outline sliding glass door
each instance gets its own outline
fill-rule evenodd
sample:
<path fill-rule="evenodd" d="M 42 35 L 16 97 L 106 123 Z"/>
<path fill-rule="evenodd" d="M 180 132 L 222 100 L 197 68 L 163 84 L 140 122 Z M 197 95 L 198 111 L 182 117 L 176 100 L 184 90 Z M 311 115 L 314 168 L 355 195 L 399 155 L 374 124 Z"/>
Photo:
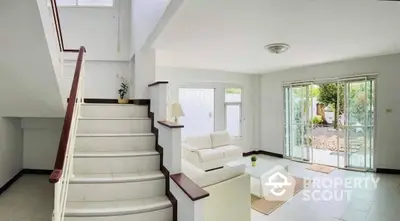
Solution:
<path fill-rule="evenodd" d="M 375 98 L 374 94 L 375 88 L 375 80 L 366 78 L 362 79 L 358 79 L 346 81 L 344 83 L 344 123 L 342 127 L 345 132 L 345 166 L 349 168 L 367 170 L 373 167 L 373 160 L 374 124 L 374 102 Z"/>
<path fill-rule="evenodd" d="M 310 83 L 294 84 L 290 84 L 284 87 L 284 92 L 285 140 L 284 138 L 285 148 L 284 152 L 287 157 L 297 161 L 308 161 L 312 163 L 320 164 L 343 168 L 348 168 L 360 170 L 368 170 L 373 168 L 374 126 L 375 86 L 375 78 L 364 77 L 360 78 L 342 79 L 334 81 L 322 81 Z"/>
<path fill-rule="evenodd" d="M 285 154 L 290 157 L 294 160 L 301 161 L 309 161 L 311 156 L 310 149 L 312 140 L 311 139 L 311 133 L 312 127 L 310 117 L 312 114 L 312 99 L 310 99 L 310 93 L 312 86 L 311 84 L 305 84 L 301 85 L 290 85 L 284 88 L 285 92 Z"/>

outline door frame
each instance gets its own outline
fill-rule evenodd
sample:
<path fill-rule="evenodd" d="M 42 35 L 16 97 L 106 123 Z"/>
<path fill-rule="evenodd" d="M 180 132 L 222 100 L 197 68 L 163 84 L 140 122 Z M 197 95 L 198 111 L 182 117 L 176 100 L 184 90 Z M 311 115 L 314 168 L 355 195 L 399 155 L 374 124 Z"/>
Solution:
<path fill-rule="evenodd" d="M 288 93 L 289 113 L 289 117 L 288 121 L 289 125 L 289 147 L 288 151 L 289 155 L 286 155 L 286 136 L 285 138 L 286 130 L 286 113 L 284 116 L 284 153 L 284 157 L 293 161 L 305 163 L 313 163 L 313 150 L 312 146 L 308 143 L 306 147 L 301 147 L 301 157 L 296 157 L 291 154 L 293 151 L 294 153 L 291 143 L 293 143 L 292 138 L 292 125 L 302 126 L 302 128 L 306 127 L 312 130 L 314 125 L 307 123 L 310 112 L 309 103 L 310 100 L 308 95 L 310 94 L 309 88 L 313 86 L 313 82 L 302 82 L 300 83 L 296 83 L 283 86 L 284 108 L 285 113 L 286 102 L 285 89 L 288 89 L 289 95 Z M 304 114 L 306 117 L 305 121 L 299 124 L 292 124 L 293 120 L 292 119 L 293 108 L 292 104 L 293 94 L 293 87 L 306 87 L 305 102 L 306 107 L 307 105 L 307 110 Z M 304 143 L 304 136 L 302 139 L 302 143 Z M 304 110 L 306 108 L 302 107 L 304 108 L 299 108 Z M 303 148 L 307 148 L 304 152 Z M 306 157 L 304 157 L 304 153 L 306 153 Z M 304 135 L 309 133 L 305 132 Z"/>
<path fill-rule="evenodd" d="M 345 125 L 346 134 L 345 137 L 345 147 L 346 145 L 344 167 L 343 169 L 359 171 L 374 171 L 376 155 L 376 133 L 377 129 L 376 124 L 377 116 L 377 80 L 377 76 L 364 76 L 364 77 L 344 79 L 338 82 L 342 82 L 344 85 L 344 112 L 348 108 L 350 83 L 355 82 L 360 82 L 364 81 L 365 89 L 365 95 L 368 95 L 367 87 L 367 83 L 371 82 L 372 95 L 374 99 L 371 102 L 374 104 L 370 107 L 373 109 L 373 114 L 369 117 L 373 117 L 373 120 L 369 123 L 373 124 L 371 125 L 364 121 L 364 131 L 369 131 L 369 127 L 372 126 L 373 129 L 371 133 L 372 137 L 370 139 L 373 137 L 373 141 L 367 139 L 367 132 L 365 132 L 364 139 L 364 167 L 350 167 L 349 145 L 349 133 L 348 129 L 355 126 Z M 371 143 L 370 144 L 370 155 L 367 160 L 367 142 Z M 368 118 L 368 109 L 369 107 L 366 103 L 365 108 L 366 121 Z M 345 122 L 349 120 L 349 116 L 347 113 L 345 120 Z M 368 166 L 368 160 L 370 165 Z"/>

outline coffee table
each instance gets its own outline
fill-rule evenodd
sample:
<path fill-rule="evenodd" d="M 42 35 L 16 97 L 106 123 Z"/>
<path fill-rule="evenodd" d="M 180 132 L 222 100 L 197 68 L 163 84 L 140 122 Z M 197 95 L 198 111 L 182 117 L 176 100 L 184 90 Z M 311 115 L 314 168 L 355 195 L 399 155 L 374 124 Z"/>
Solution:
<path fill-rule="evenodd" d="M 244 158 L 240 160 L 227 163 L 225 166 L 232 167 L 238 166 L 241 165 L 245 165 L 245 173 L 249 174 L 251 178 L 251 193 L 261 198 L 265 197 L 264 190 L 264 183 L 268 181 L 264 179 L 269 178 L 263 175 L 268 175 L 268 172 L 273 169 L 277 166 L 283 167 L 285 171 L 288 172 L 288 166 L 279 164 L 275 161 L 271 161 L 263 159 L 258 159 L 255 167 L 252 166 L 250 158 Z"/>

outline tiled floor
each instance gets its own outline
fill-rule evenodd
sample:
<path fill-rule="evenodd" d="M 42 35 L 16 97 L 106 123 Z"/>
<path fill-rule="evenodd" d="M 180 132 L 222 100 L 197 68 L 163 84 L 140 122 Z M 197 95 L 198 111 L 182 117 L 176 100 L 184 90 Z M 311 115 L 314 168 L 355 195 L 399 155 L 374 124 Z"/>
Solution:
<path fill-rule="evenodd" d="M 264 156 L 259 156 L 259 160 L 264 160 L 273 161 L 278 165 L 288 165 L 290 173 L 296 176 L 310 179 L 327 178 L 355 178 L 380 178 L 377 189 L 372 187 L 352 189 L 350 201 L 346 199 L 339 201 L 334 200 L 324 201 L 304 201 L 304 191 L 298 194 L 271 214 L 267 216 L 252 210 L 252 221 L 359 221 L 400 221 L 400 175 L 388 175 L 337 170 L 328 175 L 307 170 L 308 164 L 299 163 L 284 159 Z M 53 205 L 53 187 L 48 181 L 48 176 L 44 175 L 24 175 L 5 192 L 0 197 L 0 221 L 50 221 Z M 338 192 L 344 188 L 343 186 L 337 186 L 337 188 L 328 188 L 327 190 Z M 305 190 L 316 190 L 318 187 L 311 185 Z"/>
<path fill-rule="evenodd" d="M 324 201 L 317 200 L 305 201 L 304 191 L 302 191 L 268 216 L 252 210 L 252 221 L 348 221 L 400 221 L 400 175 L 391 175 L 357 172 L 342 170 L 335 170 L 330 174 L 326 174 L 305 170 L 310 164 L 299 163 L 284 159 L 264 156 L 260 156 L 259 160 L 275 161 L 277 165 L 288 165 L 290 173 L 295 176 L 309 179 L 330 180 L 337 180 L 347 178 L 351 181 L 364 179 L 369 181 L 368 187 L 356 188 L 345 188 L 344 184 L 334 187 L 318 188 L 318 185 L 310 185 L 304 190 L 309 190 L 316 193 L 317 199 L 319 199 L 322 192 L 328 192 L 335 194 L 341 194 L 342 190 L 351 190 L 350 195 L 350 200 L 344 199 L 340 201 L 340 195 L 337 195 L 339 200 L 329 199 L 329 193 Z M 376 190 L 372 184 L 372 178 L 380 178 Z"/>
<path fill-rule="evenodd" d="M 48 182 L 48 175 L 24 175 L 18 180 L 5 192 L 0 197 L 0 221 L 50 221 L 52 216 L 53 200 L 53 185 Z"/>

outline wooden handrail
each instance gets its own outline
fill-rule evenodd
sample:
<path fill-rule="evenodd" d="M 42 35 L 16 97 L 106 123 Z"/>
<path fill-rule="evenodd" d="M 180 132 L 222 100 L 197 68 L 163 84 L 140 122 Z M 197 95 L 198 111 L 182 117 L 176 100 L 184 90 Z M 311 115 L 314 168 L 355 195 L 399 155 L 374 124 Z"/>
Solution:
<path fill-rule="evenodd" d="M 61 135 L 54 169 L 49 179 L 51 183 L 57 183 L 62 175 L 63 169 L 68 143 L 73 115 L 74 108 L 76 104 L 77 95 L 80 76 L 83 59 L 83 56 L 86 51 L 85 47 L 81 46 L 79 50 L 78 59 L 77 59 L 75 71 L 71 89 L 70 92 L 68 104 L 66 112 L 62 131 Z"/>
<path fill-rule="evenodd" d="M 59 15 L 58 7 L 56 1 L 57 0 L 50 0 L 51 5 L 53 13 L 53 17 L 55 25 L 60 52 L 78 52 L 81 50 L 77 49 L 65 49 L 62 32 Z"/>
<path fill-rule="evenodd" d="M 174 174 L 169 177 L 183 190 L 183 191 L 192 201 L 196 201 L 207 197 L 211 195 L 210 194 L 191 180 L 187 176 L 182 173 L 178 173 L 180 174 Z"/>

